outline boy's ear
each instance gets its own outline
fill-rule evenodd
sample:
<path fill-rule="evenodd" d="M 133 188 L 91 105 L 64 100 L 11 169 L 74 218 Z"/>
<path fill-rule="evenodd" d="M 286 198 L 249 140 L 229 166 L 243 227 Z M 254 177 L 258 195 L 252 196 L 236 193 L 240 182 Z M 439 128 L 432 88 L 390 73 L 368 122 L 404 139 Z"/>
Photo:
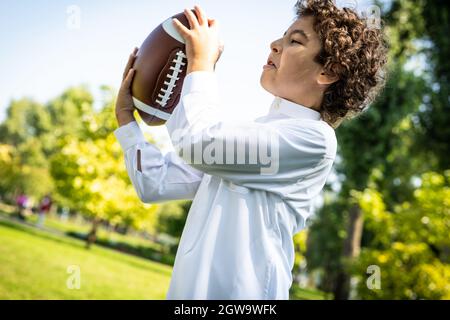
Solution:
<path fill-rule="evenodd" d="M 326 71 L 322 69 L 322 70 L 318 76 L 317 79 L 317 83 L 320 85 L 329 85 L 339 80 L 339 78 L 336 74 L 329 72 Z"/>

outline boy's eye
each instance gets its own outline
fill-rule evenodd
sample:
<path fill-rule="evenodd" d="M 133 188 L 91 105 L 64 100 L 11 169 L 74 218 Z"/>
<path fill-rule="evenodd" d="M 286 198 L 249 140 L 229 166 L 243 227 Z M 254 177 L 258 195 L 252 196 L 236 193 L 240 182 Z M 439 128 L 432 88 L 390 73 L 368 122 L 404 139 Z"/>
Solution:
<path fill-rule="evenodd" d="M 302 43 L 298 41 L 294 40 L 291 40 L 291 43 L 296 43 L 302 45 Z"/>

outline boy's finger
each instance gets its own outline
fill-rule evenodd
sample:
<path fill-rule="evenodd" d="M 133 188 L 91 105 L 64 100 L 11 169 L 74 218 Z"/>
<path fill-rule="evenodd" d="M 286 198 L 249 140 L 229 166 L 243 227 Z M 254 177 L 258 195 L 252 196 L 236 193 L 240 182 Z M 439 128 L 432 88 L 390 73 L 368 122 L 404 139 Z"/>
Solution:
<path fill-rule="evenodd" d="M 199 27 L 199 24 L 197 18 L 193 12 L 191 11 L 193 10 L 185 9 L 184 12 L 185 15 L 188 21 L 189 21 L 190 27 L 191 30 Z"/>
<path fill-rule="evenodd" d="M 132 81 L 132 79 L 134 75 L 134 70 L 132 67 L 128 72 L 122 83 L 122 89 L 129 89 Z"/>
<path fill-rule="evenodd" d="M 137 56 L 136 57 L 137 48 L 136 48 L 132 51 L 134 52 L 130 54 L 127 64 L 123 73 L 123 78 L 124 80 L 128 73 L 128 72 L 132 66 Z"/>
<path fill-rule="evenodd" d="M 189 29 L 186 28 L 178 19 L 174 18 L 172 20 L 174 26 L 184 39 L 185 38 L 188 36 Z"/>
<path fill-rule="evenodd" d="M 197 16 L 199 25 L 204 25 L 206 20 L 208 20 L 204 11 L 203 10 L 203 9 L 196 5 L 197 6 L 194 6 L 195 11 L 197 12 Z"/>

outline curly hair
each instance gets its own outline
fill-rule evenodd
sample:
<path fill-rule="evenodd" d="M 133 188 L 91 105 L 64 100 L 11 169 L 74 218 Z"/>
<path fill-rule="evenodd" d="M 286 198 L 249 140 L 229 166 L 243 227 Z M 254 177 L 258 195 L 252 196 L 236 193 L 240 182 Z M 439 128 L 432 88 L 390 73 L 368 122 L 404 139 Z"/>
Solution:
<path fill-rule="evenodd" d="M 385 68 L 387 61 L 387 45 L 381 28 L 375 28 L 368 25 L 364 17 L 359 17 L 357 13 L 349 8 L 338 9 L 332 0 L 299 0 L 295 5 L 297 18 L 309 16 L 314 16 L 313 28 L 318 35 L 322 45 L 321 50 L 314 60 L 324 66 L 326 72 L 339 76 L 339 80 L 332 84 L 325 90 L 320 110 L 322 118 L 334 128 L 338 127 L 343 120 L 352 118 L 362 112 L 376 97 L 385 83 Z"/>

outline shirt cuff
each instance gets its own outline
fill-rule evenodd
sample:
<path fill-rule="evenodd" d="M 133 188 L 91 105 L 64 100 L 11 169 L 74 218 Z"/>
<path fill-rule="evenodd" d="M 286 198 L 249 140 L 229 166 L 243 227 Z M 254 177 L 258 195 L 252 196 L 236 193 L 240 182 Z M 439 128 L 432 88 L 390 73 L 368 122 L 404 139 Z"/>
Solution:
<path fill-rule="evenodd" d="M 215 72 L 207 71 L 195 71 L 190 73 L 185 77 L 181 94 L 181 98 L 186 94 L 197 92 L 195 93 L 206 93 L 209 95 L 217 96 L 219 92 L 218 85 L 217 76 Z"/>
<path fill-rule="evenodd" d="M 120 127 L 113 132 L 115 136 L 119 142 L 123 150 L 125 151 L 132 146 L 137 144 L 141 142 L 146 142 L 145 138 L 139 126 L 136 121 L 132 121 L 132 122 Z"/>

